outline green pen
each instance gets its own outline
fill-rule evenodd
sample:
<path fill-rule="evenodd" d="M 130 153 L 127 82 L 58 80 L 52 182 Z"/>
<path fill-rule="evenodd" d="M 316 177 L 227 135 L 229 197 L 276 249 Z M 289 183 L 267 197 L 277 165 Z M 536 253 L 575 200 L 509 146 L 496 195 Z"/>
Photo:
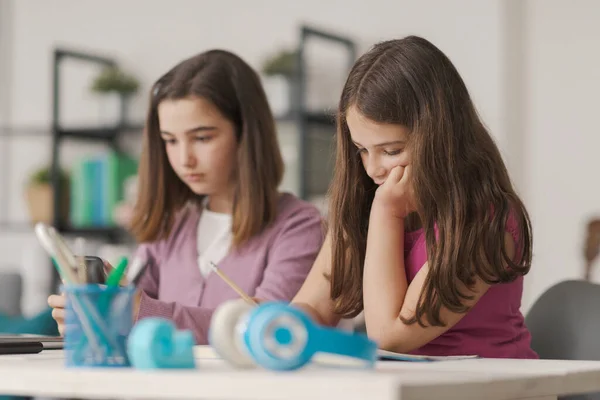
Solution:
<path fill-rule="evenodd" d="M 128 263 L 127 257 L 122 257 L 118 264 L 116 268 L 111 271 L 106 280 L 106 285 L 108 289 L 118 287 L 121 280 L 123 276 Z M 97 307 L 101 315 L 105 315 L 108 311 L 110 299 L 110 294 L 102 293 L 98 301 Z"/>
<path fill-rule="evenodd" d="M 118 286 L 125 272 L 126 268 L 128 264 L 128 260 L 126 257 L 122 257 L 117 266 L 117 267 L 112 270 L 108 276 L 105 284 L 109 287 L 113 287 Z"/>

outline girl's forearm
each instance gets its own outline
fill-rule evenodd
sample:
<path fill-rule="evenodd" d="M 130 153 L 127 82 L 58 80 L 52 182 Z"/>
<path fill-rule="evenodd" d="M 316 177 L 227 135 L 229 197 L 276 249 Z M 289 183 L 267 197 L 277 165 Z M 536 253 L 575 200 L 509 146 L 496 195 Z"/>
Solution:
<path fill-rule="evenodd" d="M 324 319 L 315 308 L 305 303 L 292 303 L 292 307 L 293 306 L 301 310 L 307 314 L 313 321 L 319 325 L 327 325 Z"/>
<path fill-rule="evenodd" d="M 370 217 L 363 280 L 363 294 L 365 321 L 368 335 L 376 341 L 385 338 L 398 318 L 403 305 L 407 290 L 407 284 L 404 261 L 404 220 L 392 217 L 384 210 L 379 208 L 374 204 Z"/>

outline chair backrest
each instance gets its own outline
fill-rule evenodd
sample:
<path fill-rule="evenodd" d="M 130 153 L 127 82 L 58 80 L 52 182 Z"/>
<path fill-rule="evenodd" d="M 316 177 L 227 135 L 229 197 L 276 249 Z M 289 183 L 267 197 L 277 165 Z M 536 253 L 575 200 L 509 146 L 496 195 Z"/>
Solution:
<path fill-rule="evenodd" d="M 585 281 L 577 281 L 573 280 L 559 283 L 552 287 L 542 294 L 527 314 L 526 323 L 531 333 L 532 339 L 531 347 L 544 359 L 587 360 L 600 361 L 600 285 Z M 561 400 L 600 400 L 600 393 L 560 397 Z"/>
<path fill-rule="evenodd" d="M 532 347 L 542 359 L 600 360 L 600 285 L 589 282 L 572 280 L 559 283 L 549 289 L 538 299 L 530 310 L 526 318 L 526 323 L 532 335 Z"/>

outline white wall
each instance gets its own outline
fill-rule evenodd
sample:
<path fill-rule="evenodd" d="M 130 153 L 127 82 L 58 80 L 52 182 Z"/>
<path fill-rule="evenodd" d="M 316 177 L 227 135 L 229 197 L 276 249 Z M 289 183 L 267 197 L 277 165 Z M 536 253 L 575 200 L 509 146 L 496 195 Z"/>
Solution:
<path fill-rule="evenodd" d="M 500 145 L 516 183 L 527 204 L 534 222 L 534 267 L 526 280 L 525 311 L 544 289 L 561 280 L 581 277 L 583 263 L 582 244 L 585 220 L 599 211 L 600 186 L 595 185 L 600 138 L 596 121 L 600 88 L 600 54 L 597 50 L 600 37 L 600 3 L 594 0 L 493 0 L 363 1 L 359 0 L 284 2 L 276 0 L 258 0 L 249 5 L 235 0 L 213 1 L 178 0 L 173 2 L 141 0 L 106 0 L 101 2 L 14 0 L 0 0 L 0 123 L 32 127 L 48 126 L 50 115 L 52 50 L 57 45 L 111 55 L 142 79 L 144 93 L 157 77 L 183 58 L 216 46 L 234 51 L 258 69 L 263 58 L 280 47 L 295 45 L 301 22 L 355 38 L 361 52 L 376 41 L 415 33 L 430 39 L 449 55 L 463 76 L 483 118 Z M 0 197 L 9 197 L 9 217 L 19 220 L 27 218 L 21 192 L 27 172 L 50 159 L 49 138 L 32 140 L 14 139 L 9 147 L 0 139 L 0 154 L 10 154 L 12 170 L 8 189 L 0 186 Z M 311 105 L 318 108 L 334 105 L 345 75 L 328 66 L 329 48 L 315 45 L 310 54 L 316 82 L 310 100 Z M 66 89 L 71 97 L 65 115 L 70 122 L 95 122 L 100 111 L 86 88 L 93 71 L 68 66 L 69 79 Z M 0 232 L 0 267 L 19 263 L 29 235 Z M 138 97 L 133 109 L 135 119 L 142 117 L 146 100 L 144 95 Z M 64 153 L 68 161 L 90 149 L 72 145 Z M 336 87 L 326 86 L 333 77 Z"/>
<path fill-rule="evenodd" d="M 583 250 L 584 228 L 588 218 L 600 213 L 600 186 L 598 182 L 600 138 L 598 119 L 600 104 L 599 97 L 600 87 L 600 2 L 593 0 L 561 1 L 557 0 L 529 0 L 526 7 L 527 23 L 527 63 L 525 79 L 526 91 L 526 148 L 527 198 L 535 229 L 535 258 L 530 280 L 529 292 L 533 297 L 560 280 L 583 277 Z"/>
<path fill-rule="evenodd" d="M 10 114 L 11 98 L 10 81 L 8 78 L 12 75 L 10 70 L 12 63 L 8 61 L 12 59 L 13 30 L 12 21 L 13 11 L 9 0 L 0 0 L 0 60 L 4 60 L 0 64 L 0 124 L 7 120 Z"/>
<path fill-rule="evenodd" d="M 450 56 L 463 76 L 483 117 L 503 148 L 505 143 L 503 120 L 504 108 L 500 94 L 503 86 L 503 2 L 499 0 L 438 0 L 418 1 L 306 0 L 297 2 L 274 0 L 256 0 L 251 3 L 233 0 L 210 1 L 190 0 L 105 0 L 101 1 L 55 0 L 51 2 L 36 0 L 0 0 L 10 3 L 12 50 L 8 66 L 4 69 L 5 81 L 11 82 L 9 121 L 13 126 L 49 126 L 51 106 L 51 59 L 54 46 L 61 46 L 115 56 L 122 64 L 141 78 L 144 93 L 154 80 L 181 59 L 214 47 L 224 48 L 237 53 L 257 68 L 264 57 L 281 47 L 297 43 L 299 25 L 303 23 L 356 38 L 360 53 L 377 41 L 416 33 L 431 40 Z M 50 159 L 50 140 L 25 140 L 13 140 L 9 150 L 13 166 L 8 189 L 0 187 L 0 196 L 10 196 L 9 217 L 21 220 L 27 217 L 22 195 L 23 182 L 30 170 Z M 322 108 L 335 103 L 346 75 L 328 67 L 331 48 L 315 45 L 310 51 L 310 61 L 316 76 L 310 89 L 325 88 L 321 91 L 313 90 L 309 104 Z M 93 72 L 69 66 L 68 94 L 72 100 L 66 105 L 66 118 L 71 122 L 93 122 L 99 118 L 97 106 L 86 87 Z M 22 234 L 0 233 L 0 267 L 8 263 L 17 264 L 25 247 Z M 144 94 L 136 100 L 133 111 L 136 118 L 143 115 L 146 99 Z M 64 157 L 71 160 L 84 150 L 71 145 Z M 337 87 L 331 89 L 323 75 L 337 83 Z"/>
<path fill-rule="evenodd" d="M 498 131 L 498 100 L 500 60 L 499 47 L 501 1 L 466 0 L 447 2 L 442 0 L 389 2 L 384 0 L 366 2 L 358 0 L 311 0 L 300 2 L 283 2 L 275 0 L 259 0 L 250 5 L 235 0 L 213 1 L 181 0 L 174 1 L 110 0 L 99 2 L 81 2 L 74 0 L 58 0 L 50 3 L 33 0 L 14 1 L 14 55 L 13 124 L 46 124 L 50 116 L 50 63 L 52 49 L 58 45 L 91 50 L 115 56 L 140 76 L 146 87 L 165 71 L 183 58 L 213 47 L 220 47 L 236 52 L 253 65 L 258 66 L 264 56 L 283 46 L 295 45 L 299 26 L 303 22 L 354 37 L 364 50 L 375 41 L 415 33 L 429 38 L 450 55 L 464 75 L 491 127 Z M 138 111 L 142 114 L 145 99 L 142 95 Z M 90 113 L 82 108 L 77 112 Z"/>

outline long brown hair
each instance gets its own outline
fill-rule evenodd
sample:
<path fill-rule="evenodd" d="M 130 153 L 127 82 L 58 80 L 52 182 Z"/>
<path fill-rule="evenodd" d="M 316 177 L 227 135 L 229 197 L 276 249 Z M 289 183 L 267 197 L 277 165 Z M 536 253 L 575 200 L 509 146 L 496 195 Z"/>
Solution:
<path fill-rule="evenodd" d="M 164 99 L 178 99 L 195 96 L 208 100 L 218 108 L 223 116 L 234 124 L 238 141 L 236 181 L 232 221 L 233 245 L 238 246 L 263 230 L 276 216 L 278 194 L 277 190 L 283 175 L 283 163 L 277 140 L 274 120 L 263 88 L 256 72 L 238 56 L 224 50 L 211 50 L 182 61 L 158 80 L 152 88 L 144 135 L 144 141 L 139 170 L 139 194 L 132 223 L 132 231 L 140 242 L 159 240 L 168 236 L 174 221 L 175 214 L 190 202 L 197 202 L 201 200 L 175 173 L 168 160 L 164 144 L 160 136 L 158 106 Z"/>
<path fill-rule="evenodd" d="M 376 45 L 356 62 L 349 75 L 342 93 L 337 118 L 337 148 L 335 170 L 331 188 L 330 221 L 332 244 L 331 294 L 338 314 L 352 317 L 363 309 L 362 283 L 369 215 L 376 185 L 367 175 L 352 143 L 346 117 L 347 108 L 354 106 L 367 118 L 380 123 L 400 124 L 409 128 L 408 149 L 412 156 L 412 180 L 418 215 L 425 233 L 429 269 L 414 317 L 403 322 L 423 324 L 422 317 L 431 325 L 441 326 L 440 310 L 443 305 L 453 312 L 467 312 L 464 300 L 472 297 L 460 290 L 461 283 L 472 288 L 477 276 L 491 284 L 511 281 L 529 271 L 532 254 L 532 234 L 528 213 L 513 187 L 499 150 L 478 116 L 463 80 L 449 59 L 435 46 L 423 38 L 412 36 L 385 42 Z M 505 225 L 510 212 L 514 213 L 520 240 L 513 260 L 508 256 L 504 241 Z"/>

